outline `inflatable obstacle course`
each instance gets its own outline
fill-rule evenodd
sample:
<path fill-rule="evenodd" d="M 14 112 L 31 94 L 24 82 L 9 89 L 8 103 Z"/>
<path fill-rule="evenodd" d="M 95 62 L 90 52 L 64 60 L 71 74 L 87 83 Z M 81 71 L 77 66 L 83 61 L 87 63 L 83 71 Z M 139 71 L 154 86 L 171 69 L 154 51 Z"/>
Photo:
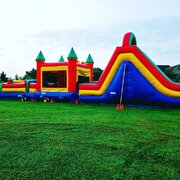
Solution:
<path fill-rule="evenodd" d="M 61 100 L 65 99 L 72 102 L 103 103 L 112 103 L 130 105 L 152 106 L 167 107 L 171 107 L 180 108 L 180 84 L 172 82 L 150 59 L 137 45 L 137 41 L 135 35 L 131 33 L 126 33 L 123 39 L 122 46 L 116 47 L 116 48 L 111 58 L 99 80 L 96 84 L 93 81 L 93 66 L 94 62 L 90 54 L 88 56 L 85 62 L 80 62 L 76 53 L 72 47 L 66 61 L 61 55 L 59 62 L 50 63 L 46 61 L 42 52 L 40 51 L 36 59 L 36 80 L 30 80 L 22 82 L 16 82 L 14 83 L 9 81 L 0 86 L 0 98 L 24 98 L 33 100 L 37 99 L 48 100 Z"/>

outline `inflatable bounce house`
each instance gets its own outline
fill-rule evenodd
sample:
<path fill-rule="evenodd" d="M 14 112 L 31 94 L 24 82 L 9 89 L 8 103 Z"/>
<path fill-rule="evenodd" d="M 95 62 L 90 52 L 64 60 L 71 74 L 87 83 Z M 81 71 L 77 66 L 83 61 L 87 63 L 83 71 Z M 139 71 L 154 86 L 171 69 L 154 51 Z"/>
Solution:
<path fill-rule="evenodd" d="M 50 100 L 55 101 L 67 100 L 73 102 L 102 103 L 133 105 L 148 106 L 165 107 L 180 108 L 180 84 L 172 82 L 150 59 L 141 49 L 137 47 L 136 36 L 130 32 L 125 34 L 123 39 L 122 46 L 116 48 L 110 60 L 100 78 L 98 82 L 93 82 L 93 66 L 94 62 L 90 54 L 85 63 L 79 61 L 74 49 L 72 48 L 67 58 L 66 62 L 61 55 L 59 62 L 51 63 L 45 62 L 45 58 L 41 51 L 40 52 L 36 59 L 37 68 L 36 73 L 36 80 L 29 80 L 21 82 L 13 82 L 9 81 L 1 85 L 0 91 L 0 98 L 18 98 L 22 100 L 31 99 L 32 101 L 40 99 L 46 101 Z"/>

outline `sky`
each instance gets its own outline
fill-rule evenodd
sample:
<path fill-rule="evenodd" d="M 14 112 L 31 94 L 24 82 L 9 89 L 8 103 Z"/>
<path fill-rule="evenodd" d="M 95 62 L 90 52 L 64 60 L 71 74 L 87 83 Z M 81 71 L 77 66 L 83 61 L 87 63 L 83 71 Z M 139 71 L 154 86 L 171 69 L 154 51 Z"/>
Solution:
<path fill-rule="evenodd" d="M 19 76 L 24 76 L 26 71 L 30 71 L 32 68 L 36 68 L 36 57 L 41 49 L 47 62 L 57 62 L 62 54 L 66 60 L 72 46 L 73 47 L 80 61 L 85 61 L 89 52 L 94 60 L 94 67 L 105 68 L 114 51 L 117 46 L 121 46 L 124 34 L 128 32 L 133 32 L 136 37 L 138 47 L 148 55 L 156 65 L 160 65 L 167 64 L 172 66 L 180 63 L 180 0 L 153 0 L 149 1 L 141 0 L 25 0 L 0 0 L 0 74 L 3 70 L 9 77 L 14 78 L 16 74 Z"/>

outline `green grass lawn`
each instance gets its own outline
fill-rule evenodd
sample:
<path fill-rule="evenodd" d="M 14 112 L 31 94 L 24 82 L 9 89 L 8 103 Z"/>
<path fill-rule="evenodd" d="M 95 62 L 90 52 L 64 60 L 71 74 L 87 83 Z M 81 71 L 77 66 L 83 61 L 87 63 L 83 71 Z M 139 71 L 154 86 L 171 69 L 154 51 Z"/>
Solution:
<path fill-rule="evenodd" d="M 147 109 L 131 107 L 125 107 L 125 111 L 116 111 L 115 107 L 111 106 L 80 104 L 78 105 L 73 104 L 59 103 L 48 103 L 36 102 L 0 101 L 0 179 L 178 179 L 180 176 L 180 155 L 179 151 L 180 143 L 180 110 L 162 109 Z"/>

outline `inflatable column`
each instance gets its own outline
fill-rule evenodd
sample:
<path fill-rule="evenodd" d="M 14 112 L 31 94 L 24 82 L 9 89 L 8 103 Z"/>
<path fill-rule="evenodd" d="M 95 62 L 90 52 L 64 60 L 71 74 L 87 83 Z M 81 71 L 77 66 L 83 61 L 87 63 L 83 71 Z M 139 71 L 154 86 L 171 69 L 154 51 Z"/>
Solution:
<path fill-rule="evenodd" d="M 42 80 L 41 75 L 41 68 L 44 63 L 45 59 L 43 53 L 40 51 L 36 59 L 36 67 L 37 65 L 36 76 L 37 82 L 36 89 L 37 91 L 41 91 L 41 83 L 42 85 L 41 78 Z"/>
<path fill-rule="evenodd" d="M 67 58 L 68 58 L 68 92 L 74 92 L 76 91 L 77 75 L 77 67 L 76 69 L 77 64 L 77 60 L 78 58 L 73 48 L 72 48 Z"/>
<path fill-rule="evenodd" d="M 86 62 L 85 62 L 90 68 L 90 82 L 93 82 L 93 66 L 94 62 L 90 54 L 89 53 L 87 60 L 86 58 Z"/>

